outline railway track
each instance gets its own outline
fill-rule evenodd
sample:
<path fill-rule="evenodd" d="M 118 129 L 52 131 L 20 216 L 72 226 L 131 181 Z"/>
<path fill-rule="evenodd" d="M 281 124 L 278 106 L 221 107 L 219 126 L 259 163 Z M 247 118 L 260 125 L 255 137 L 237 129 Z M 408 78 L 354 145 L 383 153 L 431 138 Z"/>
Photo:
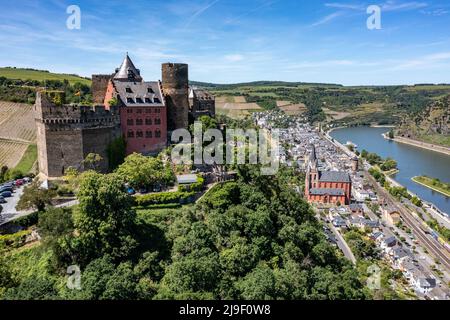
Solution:
<path fill-rule="evenodd" d="M 446 268 L 446 269 L 450 270 L 450 259 L 446 250 L 442 245 L 433 239 L 430 239 L 423 229 L 419 222 L 414 218 L 410 212 L 392 200 L 392 197 L 387 191 L 380 187 L 370 174 L 367 174 L 373 183 L 378 192 L 383 195 L 385 199 L 401 213 L 401 218 L 405 223 L 414 233 L 418 239 L 426 249 L 430 251 Z"/>

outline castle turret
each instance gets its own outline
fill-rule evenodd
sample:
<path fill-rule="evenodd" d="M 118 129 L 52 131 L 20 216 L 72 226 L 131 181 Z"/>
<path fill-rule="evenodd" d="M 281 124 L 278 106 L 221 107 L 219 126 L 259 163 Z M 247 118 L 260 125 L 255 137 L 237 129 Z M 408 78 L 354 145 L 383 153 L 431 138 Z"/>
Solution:
<path fill-rule="evenodd" d="M 173 130 L 181 128 L 188 128 L 189 101 L 188 99 L 189 93 L 188 70 L 188 65 L 185 64 L 166 63 L 162 65 L 162 80 L 163 92 L 166 99 L 168 114 L 168 129 Z"/>
<path fill-rule="evenodd" d="M 128 54 L 129 53 L 127 53 L 120 67 L 116 69 L 116 72 L 113 78 L 114 80 L 125 81 L 130 81 L 141 82 L 144 80 L 143 79 L 140 74 L 140 70 L 135 67 Z"/>

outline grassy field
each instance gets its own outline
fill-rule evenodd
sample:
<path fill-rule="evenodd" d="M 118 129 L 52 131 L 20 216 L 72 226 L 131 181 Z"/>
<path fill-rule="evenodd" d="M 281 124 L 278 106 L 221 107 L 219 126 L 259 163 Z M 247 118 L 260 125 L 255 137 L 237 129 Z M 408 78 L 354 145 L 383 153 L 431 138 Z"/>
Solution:
<path fill-rule="evenodd" d="M 16 165 L 15 170 L 21 171 L 24 175 L 28 174 L 31 170 L 34 164 L 37 160 L 37 145 L 33 144 L 29 145 L 22 157 L 19 163 Z"/>
<path fill-rule="evenodd" d="M 80 77 L 75 75 L 63 74 L 52 73 L 44 71 L 32 70 L 27 69 L 3 67 L 4 68 L 0 68 L 0 77 L 5 77 L 10 79 L 31 80 L 43 81 L 46 80 L 58 80 L 62 81 L 66 79 L 72 84 L 78 82 L 83 83 L 89 85 L 91 84 L 91 80 Z"/>
<path fill-rule="evenodd" d="M 419 176 L 411 178 L 413 181 L 445 195 L 450 198 L 450 183 L 441 182 L 439 179 L 436 179 L 425 176 Z"/>

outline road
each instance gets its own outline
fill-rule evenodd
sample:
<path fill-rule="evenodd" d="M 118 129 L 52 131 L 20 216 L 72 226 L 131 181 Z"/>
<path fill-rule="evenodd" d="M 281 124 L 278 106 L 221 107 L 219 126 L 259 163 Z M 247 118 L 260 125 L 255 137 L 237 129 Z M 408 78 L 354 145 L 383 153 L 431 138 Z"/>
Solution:
<path fill-rule="evenodd" d="M 344 254 L 344 256 L 348 258 L 353 264 L 356 264 L 356 259 L 350 248 L 338 230 L 330 223 L 328 223 L 328 226 L 336 237 L 338 247 L 339 247 Z"/>
<path fill-rule="evenodd" d="M 423 229 L 420 221 L 416 220 L 412 214 L 406 209 L 383 188 L 379 186 L 373 177 L 368 174 L 368 177 L 377 191 L 379 195 L 381 195 L 385 198 L 387 202 L 399 211 L 402 219 L 407 227 L 411 229 L 414 234 L 419 242 L 449 270 L 450 270 L 450 260 L 449 255 L 444 247 L 437 241 L 433 239 L 428 235 L 427 235 Z"/>

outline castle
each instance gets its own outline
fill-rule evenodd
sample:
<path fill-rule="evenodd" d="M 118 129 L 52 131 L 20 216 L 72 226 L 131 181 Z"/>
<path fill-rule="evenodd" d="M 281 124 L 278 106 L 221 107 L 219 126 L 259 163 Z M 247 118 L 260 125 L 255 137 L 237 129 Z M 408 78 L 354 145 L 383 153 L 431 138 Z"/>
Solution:
<path fill-rule="evenodd" d="M 205 91 L 189 87 L 188 72 L 188 64 L 162 63 L 162 81 L 145 81 L 127 53 L 121 65 L 112 75 L 92 75 L 92 86 L 93 106 L 82 106 L 66 104 L 64 93 L 43 91 L 38 92 L 34 109 L 37 131 L 39 173 L 43 179 L 63 177 L 67 168 L 72 167 L 82 171 L 84 160 L 89 153 L 99 154 L 102 159 L 98 165 L 99 170 L 107 171 L 110 165 L 108 148 L 116 139 L 123 138 L 126 144 L 126 155 L 136 152 L 146 155 L 156 154 L 167 146 L 171 132 L 181 128 L 188 129 L 190 119 L 196 119 L 202 115 L 215 116 L 215 98 Z"/>
<path fill-rule="evenodd" d="M 309 202 L 313 202 L 327 204 L 350 204 L 351 196 L 351 181 L 349 173 L 338 171 L 318 171 L 318 163 L 314 145 L 312 145 L 305 180 L 305 195 Z"/>

